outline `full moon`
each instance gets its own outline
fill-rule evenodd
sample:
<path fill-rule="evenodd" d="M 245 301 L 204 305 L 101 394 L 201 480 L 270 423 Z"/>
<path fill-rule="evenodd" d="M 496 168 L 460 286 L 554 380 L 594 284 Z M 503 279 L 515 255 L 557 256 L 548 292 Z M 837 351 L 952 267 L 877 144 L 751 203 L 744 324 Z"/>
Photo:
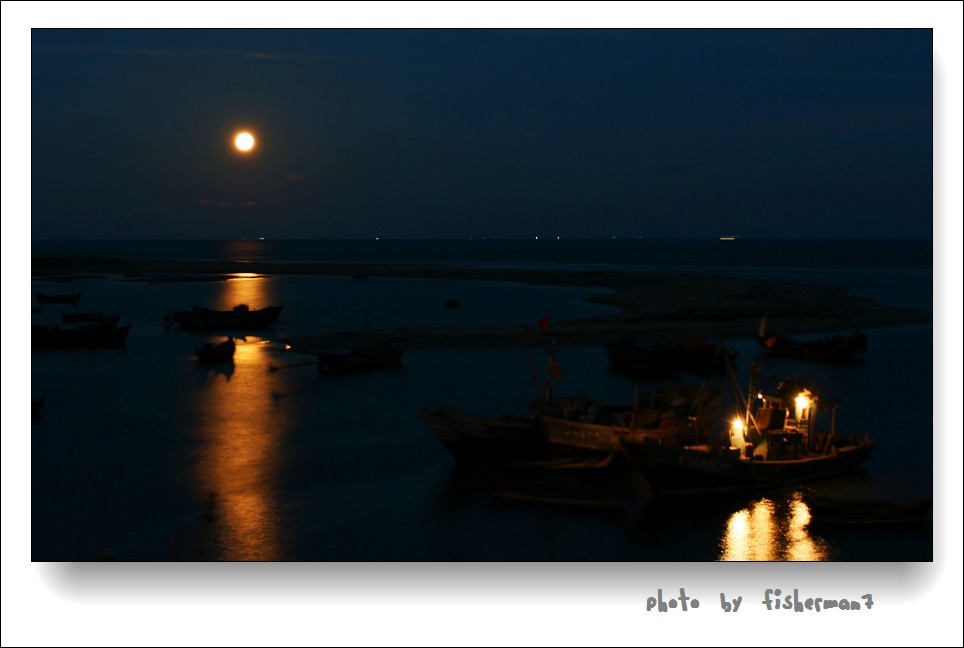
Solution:
<path fill-rule="evenodd" d="M 237 134 L 234 141 L 235 147 L 242 152 L 249 152 L 255 147 L 255 139 L 251 133 L 244 131 Z"/>

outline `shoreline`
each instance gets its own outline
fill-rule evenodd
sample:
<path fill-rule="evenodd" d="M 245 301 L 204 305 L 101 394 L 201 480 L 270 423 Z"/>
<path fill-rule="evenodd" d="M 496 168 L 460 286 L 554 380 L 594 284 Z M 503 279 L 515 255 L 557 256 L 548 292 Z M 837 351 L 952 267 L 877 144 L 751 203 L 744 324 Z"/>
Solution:
<path fill-rule="evenodd" d="M 410 348 L 500 347 L 543 343 L 550 338 L 566 344 L 595 344 L 623 338 L 644 338 L 652 342 L 670 342 L 695 337 L 717 340 L 754 335 L 764 314 L 768 319 L 768 332 L 789 335 L 814 334 L 933 322 L 932 312 L 880 304 L 867 298 L 849 295 L 845 289 L 831 286 L 762 280 L 695 273 L 640 273 L 628 271 L 556 270 L 514 268 L 476 268 L 436 265 L 353 263 L 349 264 L 105 259 L 65 257 L 32 257 L 32 280 L 67 282 L 119 273 L 127 281 L 148 283 L 226 280 L 234 274 L 325 276 L 515 282 L 535 285 L 601 289 L 611 291 L 585 300 L 618 308 L 615 314 L 553 322 L 548 332 L 531 325 L 465 328 L 428 328 L 326 333 L 281 339 L 294 350 L 341 349 L 359 346 L 359 339 L 376 340 L 399 336 L 409 339 Z"/>

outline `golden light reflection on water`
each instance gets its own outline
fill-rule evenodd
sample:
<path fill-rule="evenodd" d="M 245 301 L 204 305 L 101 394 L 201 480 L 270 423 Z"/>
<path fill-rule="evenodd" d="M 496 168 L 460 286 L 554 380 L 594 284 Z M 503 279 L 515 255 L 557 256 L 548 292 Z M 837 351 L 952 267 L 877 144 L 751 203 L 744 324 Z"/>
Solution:
<path fill-rule="evenodd" d="M 282 560 L 274 487 L 280 459 L 280 442 L 285 429 L 284 415 L 272 396 L 271 377 L 266 369 L 269 363 L 266 353 L 270 342 L 259 337 L 247 335 L 238 339 L 234 359 L 234 370 L 227 379 L 210 382 L 199 399 L 201 434 L 207 445 L 199 464 L 199 480 L 204 499 L 210 498 L 208 557 L 225 560 Z M 267 279 L 260 278 L 227 281 L 223 303 L 242 303 L 267 301 Z"/>
<path fill-rule="evenodd" d="M 252 310 L 263 308 L 272 304 L 269 297 L 271 281 L 269 277 L 253 273 L 233 273 L 225 283 L 225 287 L 215 308 L 223 310 L 231 309 L 240 304 L 247 304 Z"/>
<path fill-rule="evenodd" d="M 824 543 L 811 537 L 807 528 L 810 518 L 809 510 L 799 494 L 795 493 L 790 501 L 777 501 L 765 498 L 752 502 L 750 506 L 733 513 L 727 521 L 721 544 L 720 561 L 820 561 L 828 559 L 828 552 Z"/>

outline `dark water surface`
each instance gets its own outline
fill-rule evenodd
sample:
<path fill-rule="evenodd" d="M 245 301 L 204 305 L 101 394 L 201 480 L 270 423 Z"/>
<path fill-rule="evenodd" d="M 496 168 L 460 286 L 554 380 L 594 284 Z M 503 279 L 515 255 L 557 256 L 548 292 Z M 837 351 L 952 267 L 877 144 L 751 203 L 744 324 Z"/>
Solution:
<path fill-rule="evenodd" d="M 798 491 L 782 490 L 720 498 L 655 499 L 646 510 L 586 509 L 547 506 L 492 497 L 458 474 L 449 455 L 418 417 L 418 408 L 446 406 L 486 417 L 522 412 L 537 394 L 543 360 L 540 349 L 411 350 L 398 369 L 342 377 L 320 376 L 313 366 L 268 369 L 310 360 L 284 351 L 278 337 L 316 332 L 376 327 L 531 325 L 547 314 L 553 321 L 611 311 L 581 301 L 591 290 L 477 282 L 307 277 L 239 277 L 230 281 L 146 284 L 115 276 L 68 283 L 33 282 L 34 292 L 83 291 L 81 309 L 116 311 L 132 329 L 125 349 L 33 351 L 29 376 L 34 397 L 47 394 L 43 415 L 31 424 L 31 558 L 36 561 L 85 561 L 108 557 L 133 560 L 451 561 L 694 561 L 747 560 L 932 561 L 933 526 L 881 531 L 813 529 Z M 763 373 L 804 378 L 839 401 L 838 432 L 870 434 L 878 441 L 872 459 L 854 474 L 820 483 L 825 493 L 909 497 L 932 492 L 934 443 L 943 433 L 934 426 L 933 327 L 927 325 L 867 330 L 869 349 L 865 362 L 843 367 L 770 359 Z M 205 367 L 194 360 L 193 346 L 211 336 L 164 329 L 165 313 L 199 304 L 228 309 L 239 302 L 256 307 L 285 303 L 277 329 L 239 341 L 233 367 Z M 917 262 L 878 268 L 866 261 L 827 274 L 890 303 L 930 308 L 930 269 Z M 610 371 L 602 346 L 561 348 L 564 373 L 556 393 L 584 393 L 613 403 L 632 400 L 633 381 Z M 595 243 L 570 253 L 567 265 L 600 262 Z M 756 272 L 806 278 L 814 273 L 792 267 L 765 268 Z M 746 360 L 756 356 L 755 344 L 748 339 L 730 341 Z M 44 306 L 33 322 L 57 321 L 61 307 Z M 488 263 L 518 262 L 518 255 L 505 252 Z M 444 299 L 459 298 L 460 309 L 444 309 Z M 274 253 L 243 241 L 250 254 Z M 686 254 L 678 253 L 673 266 L 685 267 Z M 186 251 L 171 241 L 167 256 Z M 370 245 L 353 260 L 372 253 Z"/>

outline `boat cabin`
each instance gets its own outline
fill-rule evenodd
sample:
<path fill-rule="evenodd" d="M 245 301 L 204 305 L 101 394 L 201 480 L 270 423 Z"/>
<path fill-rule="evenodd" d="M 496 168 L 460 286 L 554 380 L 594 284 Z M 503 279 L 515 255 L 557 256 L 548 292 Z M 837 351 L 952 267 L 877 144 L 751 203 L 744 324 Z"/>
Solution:
<path fill-rule="evenodd" d="M 756 406 L 749 411 L 748 424 L 739 418 L 734 420 L 730 429 L 730 446 L 738 449 L 743 456 L 749 459 L 782 460 L 799 459 L 809 452 L 810 433 L 818 399 L 805 387 L 792 396 L 758 394 Z"/>

